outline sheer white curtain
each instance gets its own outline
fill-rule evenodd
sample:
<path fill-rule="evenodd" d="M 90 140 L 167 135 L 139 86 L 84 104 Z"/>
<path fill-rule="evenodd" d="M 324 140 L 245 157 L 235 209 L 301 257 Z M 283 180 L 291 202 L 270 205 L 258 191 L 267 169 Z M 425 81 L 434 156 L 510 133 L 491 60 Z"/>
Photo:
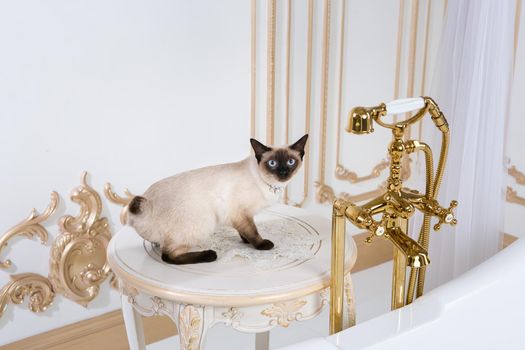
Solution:
<path fill-rule="evenodd" d="M 431 233 L 430 250 L 431 263 L 427 275 L 427 290 L 451 279 L 483 261 L 498 251 L 503 225 L 505 170 L 504 159 L 505 125 L 511 81 L 513 42 L 513 30 L 515 2 L 510 0 L 497 1 L 489 0 L 457 0 L 449 2 L 436 67 L 433 76 L 430 96 L 435 99 L 449 121 L 451 133 L 450 150 L 443 183 L 438 198 L 441 204 L 447 206 L 452 198 L 460 201 L 456 212 L 458 223 L 454 228 L 443 224 L 441 231 Z M 434 152 L 438 152 L 440 145 L 440 135 L 430 123 L 423 128 L 428 133 L 423 139 L 431 139 Z"/>

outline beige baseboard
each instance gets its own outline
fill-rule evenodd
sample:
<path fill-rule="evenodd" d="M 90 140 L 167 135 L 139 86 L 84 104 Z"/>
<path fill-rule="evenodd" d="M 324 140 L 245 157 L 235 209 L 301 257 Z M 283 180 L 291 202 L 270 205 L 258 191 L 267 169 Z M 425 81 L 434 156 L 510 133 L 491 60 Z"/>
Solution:
<path fill-rule="evenodd" d="M 92 318 L 20 340 L 0 347 L 0 350 L 89 350 L 98 349 L 127 350 L 129 349 L 122 315 L 120 309 L 97 317 Z M 143 317 L 146 344 L 153 343 L 177 334 L 176 328 L 173 322 L 167 316 Z"/>
<path fill-rule="evenodd" d="M 502 244 L 502 248 L 505 248 L 511 244 L 519 238 L 517 236 L 506 233 L 503 234 Z"/>
<path fill-rule="evenodd" d="M 128 344 L 122 316 L 120 310 L 112 312 L 40 334 L 0 347 L 0 350 L 90 350 L 97 349 L 128 350 Z M 379 265 L 392 259 L 393 251 L 392 245 L 387 240 L 377 239 L 370 245 L 364 244 L 367 233 L 354 236 L 358 252 L 358 257 L 352 272 L 356 272 Z M 163 316 L 143 317 L 146 345 L 177 334 L 175 324 L 167 317 Z M 504 234 L 503 241 L 504 249 L 518 238 L 509 234 Z"/>

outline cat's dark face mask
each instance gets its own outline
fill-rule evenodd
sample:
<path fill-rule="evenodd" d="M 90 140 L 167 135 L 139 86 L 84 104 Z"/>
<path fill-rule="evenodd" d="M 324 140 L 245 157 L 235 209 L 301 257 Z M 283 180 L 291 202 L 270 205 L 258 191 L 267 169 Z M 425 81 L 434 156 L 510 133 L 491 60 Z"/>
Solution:
<path fill-rule="evenodd" d="M 287 147 L 278 148 L 274 148 L 266 146 L 254 139 L 250 140 L 259 166 L 259 170 L 265 179 L 273 179 L 273 182 L 286 182 L 290 180 L 300 167 L 305 153 L 305 148 L 308 135 L 304 135 L 303 137 L 293 144 Z"/>

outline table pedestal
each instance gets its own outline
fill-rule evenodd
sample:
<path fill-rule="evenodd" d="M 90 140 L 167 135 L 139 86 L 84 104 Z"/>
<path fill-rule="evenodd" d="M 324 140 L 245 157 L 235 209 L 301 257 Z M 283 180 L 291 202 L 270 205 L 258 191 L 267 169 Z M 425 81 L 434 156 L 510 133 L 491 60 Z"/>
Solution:
<path fill-rule="evenodd" d="M 216 324 L 222 323 L 244 333 L 256 333 L 255 344 L 255 350 L 267 350 L 269 346 L 269 331 L 276 326 L 287 328 L 292 322 L 307 320 L 316 317 L 329 303 L 329 289 L 326 288 L 298 298 L 283 302 L 240 307 L 184 304 L 147 294 L 130 287 L 122 287 L 122 308 L 129 344 L 131 350 L 145 350 L 145 343 L 141 315 L 146 316 L 165 315 L 174 321 L 178 329 L 181 350 L 199 350 L 204 349 L 205 337 L 208 330 Z M 355 325 L 355 307 L 353 290 L 350 273 L 345 276 L 344 321 L 344 329 Z M 125 282 L 119 281 L 120 286 L 125 286 Z"/>

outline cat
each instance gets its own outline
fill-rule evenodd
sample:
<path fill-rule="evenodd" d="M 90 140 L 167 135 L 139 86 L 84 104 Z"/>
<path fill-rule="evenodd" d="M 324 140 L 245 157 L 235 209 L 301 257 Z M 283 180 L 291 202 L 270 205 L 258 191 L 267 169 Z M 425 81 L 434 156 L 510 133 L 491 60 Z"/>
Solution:
<path fill-rule="evenodd" d="M 280 193 L 299 169 L 303 160 L 308 135 L 305 135 L 292 145 L 283 147 L 269 147 L 254 139 L 250 139 L 254 154 L 239 162 L 206 167 L 182 173 L 156 182 L 141 196 L 134 197 L 128 205 L 128 224 L 133 227 L 142 238 L 160 245 L 164 262 L 172 264 L 187 264 L 209 262 L 217 260 L 217 254 L 214 250 L 191 251 L 196 245 L 204 245 L 219 225 L 231 226 L 237 230 L 243 242 L 252 244 L 257 250 L 268 250 L 274 247 L 273 241 L 261 238 L 253 219 L 254 215 L 263 209 L 277 202 Z"/>

